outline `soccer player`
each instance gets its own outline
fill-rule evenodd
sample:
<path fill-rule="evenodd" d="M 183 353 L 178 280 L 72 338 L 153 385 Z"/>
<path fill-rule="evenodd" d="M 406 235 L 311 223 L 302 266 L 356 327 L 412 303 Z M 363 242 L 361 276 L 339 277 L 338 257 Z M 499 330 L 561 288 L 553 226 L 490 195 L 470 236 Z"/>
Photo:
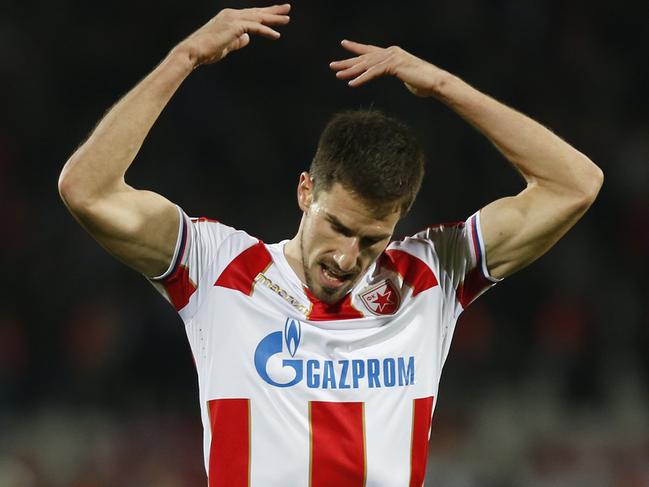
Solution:
<path fill-rule="evenodd" d="M 524 177 L 527 185 L 519 194 L 494 201 L 461 223 L 431 227 L 401 241 L 390 242 L 397 221 L 408 212 L 423 178 L 423 155 L 412 134 L 403 124 L 376 112 L 348 112 L 335 115 L 323 132 L 310 169 L 299 176 L 296 199 L 303 216 L 293 239 L 268 245 L 242 231 L 206 218 L 189 218 L 181 209 L 158 194 L 128 186 L 124 176 L 154 122 L 184 79 L 198 66 L 216 62 L 249 44 L 251 34 L 279 39 L 278 27 L 289 22 L 289 4 L 270 7 L 223 11 L 172 49 L 164 61 L 112 108 L 65 165 L 59 180 L 59 192 L 73 215 L 108 252 L 146 276 L 177 310 L 185 325 L 198 373 L 206 468 L 210 486 L 310 486 L 314 487 L 421 486 L 424 480 L 428 440 L 439 379 L 459 314 L 484 290 L 543 255 L 581 217 L 594 200 L 603 181 L 602 172 L 589 159 L 536 122 L 477 91 L 457 77 L 397 47 L 382 48 L 343 40 L 342 46 L 353 56 L 330 64 L 337 77 L 356 88 L 381 75 L 396 76 L 415 95 L 440 100 L 487 137 Z"/>

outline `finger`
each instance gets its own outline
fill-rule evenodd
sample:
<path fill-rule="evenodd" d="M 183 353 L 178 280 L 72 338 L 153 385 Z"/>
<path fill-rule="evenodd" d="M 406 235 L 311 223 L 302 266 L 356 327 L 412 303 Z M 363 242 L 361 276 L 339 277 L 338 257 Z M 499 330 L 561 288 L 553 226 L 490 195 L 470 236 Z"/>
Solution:
<path fill-rule="evenodd" d="M 241 49 L 246 46 L 250 43 L 250 37 L 248 33 L 244 33 L 237 39 L 238 45 L 237 43 L 236 49 Z"/>
<path fill-rule="evenodd" d="M 251 9 L 240 12 L 240 19 L 262 23 L 268 25 L 281 25 L 289 23 L 290 19 L 289 15 L 284 15 L 268 13 Z"/>
<path fill-rule="evenodd" d="M 248 33 L 244 33 L 232 41 L 227 47 L 223 55 L 227 55 L 228 53 L 236 51 L 245 47 L 250 43 L 250 37 Z"/>
<path fill-rule="evenodd" d="M 291 4 L 287 4 L 275 5 L 267 7 L 264 7 L 252 9 L 249 10 L 255 10 L 266 13 L 282 15 L 285 15 L 289 13 L 291 9 Z"/>
<path fill-rule="evenodd" d="M 370 54 L 367 54 L 353 58 L 354 62 L 350 59 L 349 62 L 339 64 L 336 75 L 340 79 L 347 79 L 356 77 L 373 66 L 380 64 L 386 60 L 386 50 L 380 50 L 378 51 L 374 51 Z M 343 70 L 342 68 L 343 64 L 347 66 Z"/>
<path fill-rule="evenodd" d="M 365 62 L 360 62 L 344 70 L 338 71 L 335 76 L 339 79 L 348 79 L 355 78 L 359 76 L 370 68 Z"/>
<path fill-rule="evenodd" d="M 385 73 L 386 65 L 385 61 L 373 66 L 367 70 L 363 72 L 360 76 L 348 82 L 349 87 L 357 87 L 362 85 L 366 83 L 375 78 L 379 77 Z"/>
<path fill-rule="evenodd" d="M 246 32 L 251 33 L 258 35 L 271 39 L 277 39 L 281 37 L 281 34 L 275 30 L 263 24 L 257 22 L 249 21 L 241 21 L 241 24 L 244 28 Z"/>
<path fill-rule="evenodd" d="M 236 11 L 243 15 L 258 14 L 262 13 L 267 14 L 286 15 L 290 12 L 291 8 L 291 4 L 284 4 L 280 5 L 276 5 L 265 7 L 256 7 L 240 9 Z"/>
<path fill-rule="evenodd" d="M 371 45 L 358 43 L 353 41 L 347 40 L 342 40 L 341 43 L 342 47 L 356 54 L 364 54 L 381 49 L 379 47 Z"/>
<path fill-rule="evenodd" d="M 261 14 L 261 22 L 266 25 L 284 25 L 290 23 L 290 17 L 287 15 L 265 14 Z"/>
<path fill-rule="evenodd" d="M 344 69 L 346 69 L 355 64 L 359 62 L 360 56 L 355 57 L 342 60 L 334 61 L 329 64 L 329 66 L 333 69 L 337 71 Z"/>

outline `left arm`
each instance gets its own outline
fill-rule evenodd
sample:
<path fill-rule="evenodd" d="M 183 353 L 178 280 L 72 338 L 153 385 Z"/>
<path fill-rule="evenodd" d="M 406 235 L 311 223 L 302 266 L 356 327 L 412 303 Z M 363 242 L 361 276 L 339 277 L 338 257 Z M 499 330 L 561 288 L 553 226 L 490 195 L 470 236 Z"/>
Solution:
<path fill-rule="evenodd" d="M 603 182 L 603 173 L 592 161 L 540 124 L 473 88 L 457 77 L 397 47 L 381 48 L 343 40 L 342 46 L 358 56 L 330 64 L 339 79 L 349 80 L 349 86 L 356 87 L 382 75 L 392 75 L 403 81 L 407 88 L 417 96 L 434 97 L 448 106 L 489 139 L 523 176 L 527 184 L 526 188 L 517 195 L 496 200 L 481 210 L 481 222 L 488 260 L 487 265 L 492 276 L 499 278 L 512 274 L 544 254 L 576 223 L 594 201 Z"/>

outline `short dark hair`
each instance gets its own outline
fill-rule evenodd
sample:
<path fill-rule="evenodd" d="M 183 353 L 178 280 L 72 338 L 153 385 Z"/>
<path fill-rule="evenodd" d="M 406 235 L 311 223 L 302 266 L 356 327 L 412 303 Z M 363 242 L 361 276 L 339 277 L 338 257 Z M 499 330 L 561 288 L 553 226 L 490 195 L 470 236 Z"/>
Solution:
<path fill-rule="evenodd" d="M 314 181 L 314 192 L 330 189 L 336 182 L 371 203 L 383 207 L 389 205 L 398 206 L 402 217 L 409 211 L 421 186 L 424 173 L 424 156 L 423 151 L 412 131 L 407 125 L 375 109 L 346 111 L 335 114 L 327 124 L 320 137 L 317 150 L 310 167 L 309 172 Z"/>

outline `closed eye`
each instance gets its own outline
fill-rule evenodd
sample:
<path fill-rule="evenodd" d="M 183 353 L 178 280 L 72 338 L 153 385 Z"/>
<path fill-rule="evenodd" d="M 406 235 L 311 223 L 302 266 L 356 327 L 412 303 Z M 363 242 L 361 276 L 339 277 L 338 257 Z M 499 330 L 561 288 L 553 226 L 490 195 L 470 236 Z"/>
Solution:
<path fill-rule="evenodd" d="M 332 223 L 331 226 L 333 230 L 337 233 L 339 233 L 347 237 L 352 237 L 355 235 L 354 234 L 351 230 L 341 226 Z"/>
<path fill-rule="evenodd" d="M 382 238 L 373 238 L 365 237 L 360 239 L 360 246 L 363 247 L 370 247 L 382 241 L 384 239 Z"/>

